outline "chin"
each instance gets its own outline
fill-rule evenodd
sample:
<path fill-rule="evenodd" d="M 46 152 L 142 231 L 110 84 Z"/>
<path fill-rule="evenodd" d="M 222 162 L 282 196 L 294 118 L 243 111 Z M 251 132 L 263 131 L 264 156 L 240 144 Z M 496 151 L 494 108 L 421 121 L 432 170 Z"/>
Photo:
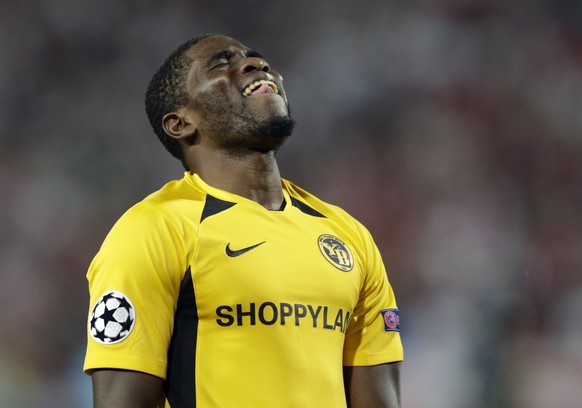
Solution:
<path fill-rule="evenodd" d="M 250 150 L 262 153 L 276 152 L 283 144 L 288 137 L 292 134 L 295 123 L 293 119 L 288 116 L 279 116 L 271 119 L 257 126 L 250 132 L 247 146 Z M 244 150 L 245 150 L 243 146 L 239 146 Z"/>
<path fill-rule="evenodd" d="M 284 116 L 278 116 L 273 118 L 268 121 L 259 129 L 257 129 L 257 134 L 269 137 L 281 138 L 285 139 L 291 135 L 295 126 L 295 120 L 288 115 Z"/>

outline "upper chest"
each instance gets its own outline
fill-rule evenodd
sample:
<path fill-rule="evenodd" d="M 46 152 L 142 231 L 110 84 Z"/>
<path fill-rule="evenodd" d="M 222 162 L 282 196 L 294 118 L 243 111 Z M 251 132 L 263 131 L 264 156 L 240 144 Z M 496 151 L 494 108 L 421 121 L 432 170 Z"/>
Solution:
<path fill-rule="evenodd" d="M 198 300 L 203 304 L 233 304 L 255 302 L 283 302 L 313 304 L 317 303 L 353 309 L 357 302 L 364 274 L 362 268 L 363 263 L 354 247 L 350 236 L 331 219 L 307 214 L 295 208 L 284 212 L 269 212 L 238 205 L 205 218 L 200 224 L 190 266 Z"/>

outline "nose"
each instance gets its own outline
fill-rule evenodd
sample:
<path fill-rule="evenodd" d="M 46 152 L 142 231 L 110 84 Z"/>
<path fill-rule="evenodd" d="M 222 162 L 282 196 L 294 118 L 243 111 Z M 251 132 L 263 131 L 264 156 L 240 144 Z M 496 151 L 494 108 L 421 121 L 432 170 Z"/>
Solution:
<path fill-rule="evenodd" d="M 249 73 L 254 71 L 258 71 L 269 72 L 270 68 L 269 64 L 261 58 L 255 57 L 248 57 L 240 67 L 241 73 Z"/>

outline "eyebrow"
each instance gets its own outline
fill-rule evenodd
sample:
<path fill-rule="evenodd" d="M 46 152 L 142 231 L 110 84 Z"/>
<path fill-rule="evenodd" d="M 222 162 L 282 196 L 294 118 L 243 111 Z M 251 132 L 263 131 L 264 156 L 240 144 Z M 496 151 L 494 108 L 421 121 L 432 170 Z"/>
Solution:
<path fill-rule="evenodd" d="M 261 54 L 254 50 L 248 50 L 245 54 L 246 57 L 251 57 L 264 59 L 264 58 Z"/>
<path fill-rule="evenodd" d="M 212 65 L 215 62 L 224 59 L 228 60 L 233 56 L 234 52 L 228 50 L 224 50 L 224 51 L 219 52 L 211 57 L 208 62 L 208 65 Z M 264 59 L 264 58 L 261 54 L 254 50 L 248 50 L 244 52 L 243 51 L 244 56 L 248 58 L 259 58 Z"/>

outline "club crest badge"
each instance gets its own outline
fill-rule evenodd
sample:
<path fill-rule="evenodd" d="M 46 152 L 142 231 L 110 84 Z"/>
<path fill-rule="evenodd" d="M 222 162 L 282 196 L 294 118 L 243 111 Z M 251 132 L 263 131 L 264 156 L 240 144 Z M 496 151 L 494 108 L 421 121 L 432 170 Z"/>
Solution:
<path fill-rule="evenodd" d="M 334 266 L 344 272 L 349 272 L 354 266 L 352 253 L 347 245 L 339 238 L 333 235 L 328 234 L 324 234 L 318 237 L 318 246 L 323 256 Z"/>

